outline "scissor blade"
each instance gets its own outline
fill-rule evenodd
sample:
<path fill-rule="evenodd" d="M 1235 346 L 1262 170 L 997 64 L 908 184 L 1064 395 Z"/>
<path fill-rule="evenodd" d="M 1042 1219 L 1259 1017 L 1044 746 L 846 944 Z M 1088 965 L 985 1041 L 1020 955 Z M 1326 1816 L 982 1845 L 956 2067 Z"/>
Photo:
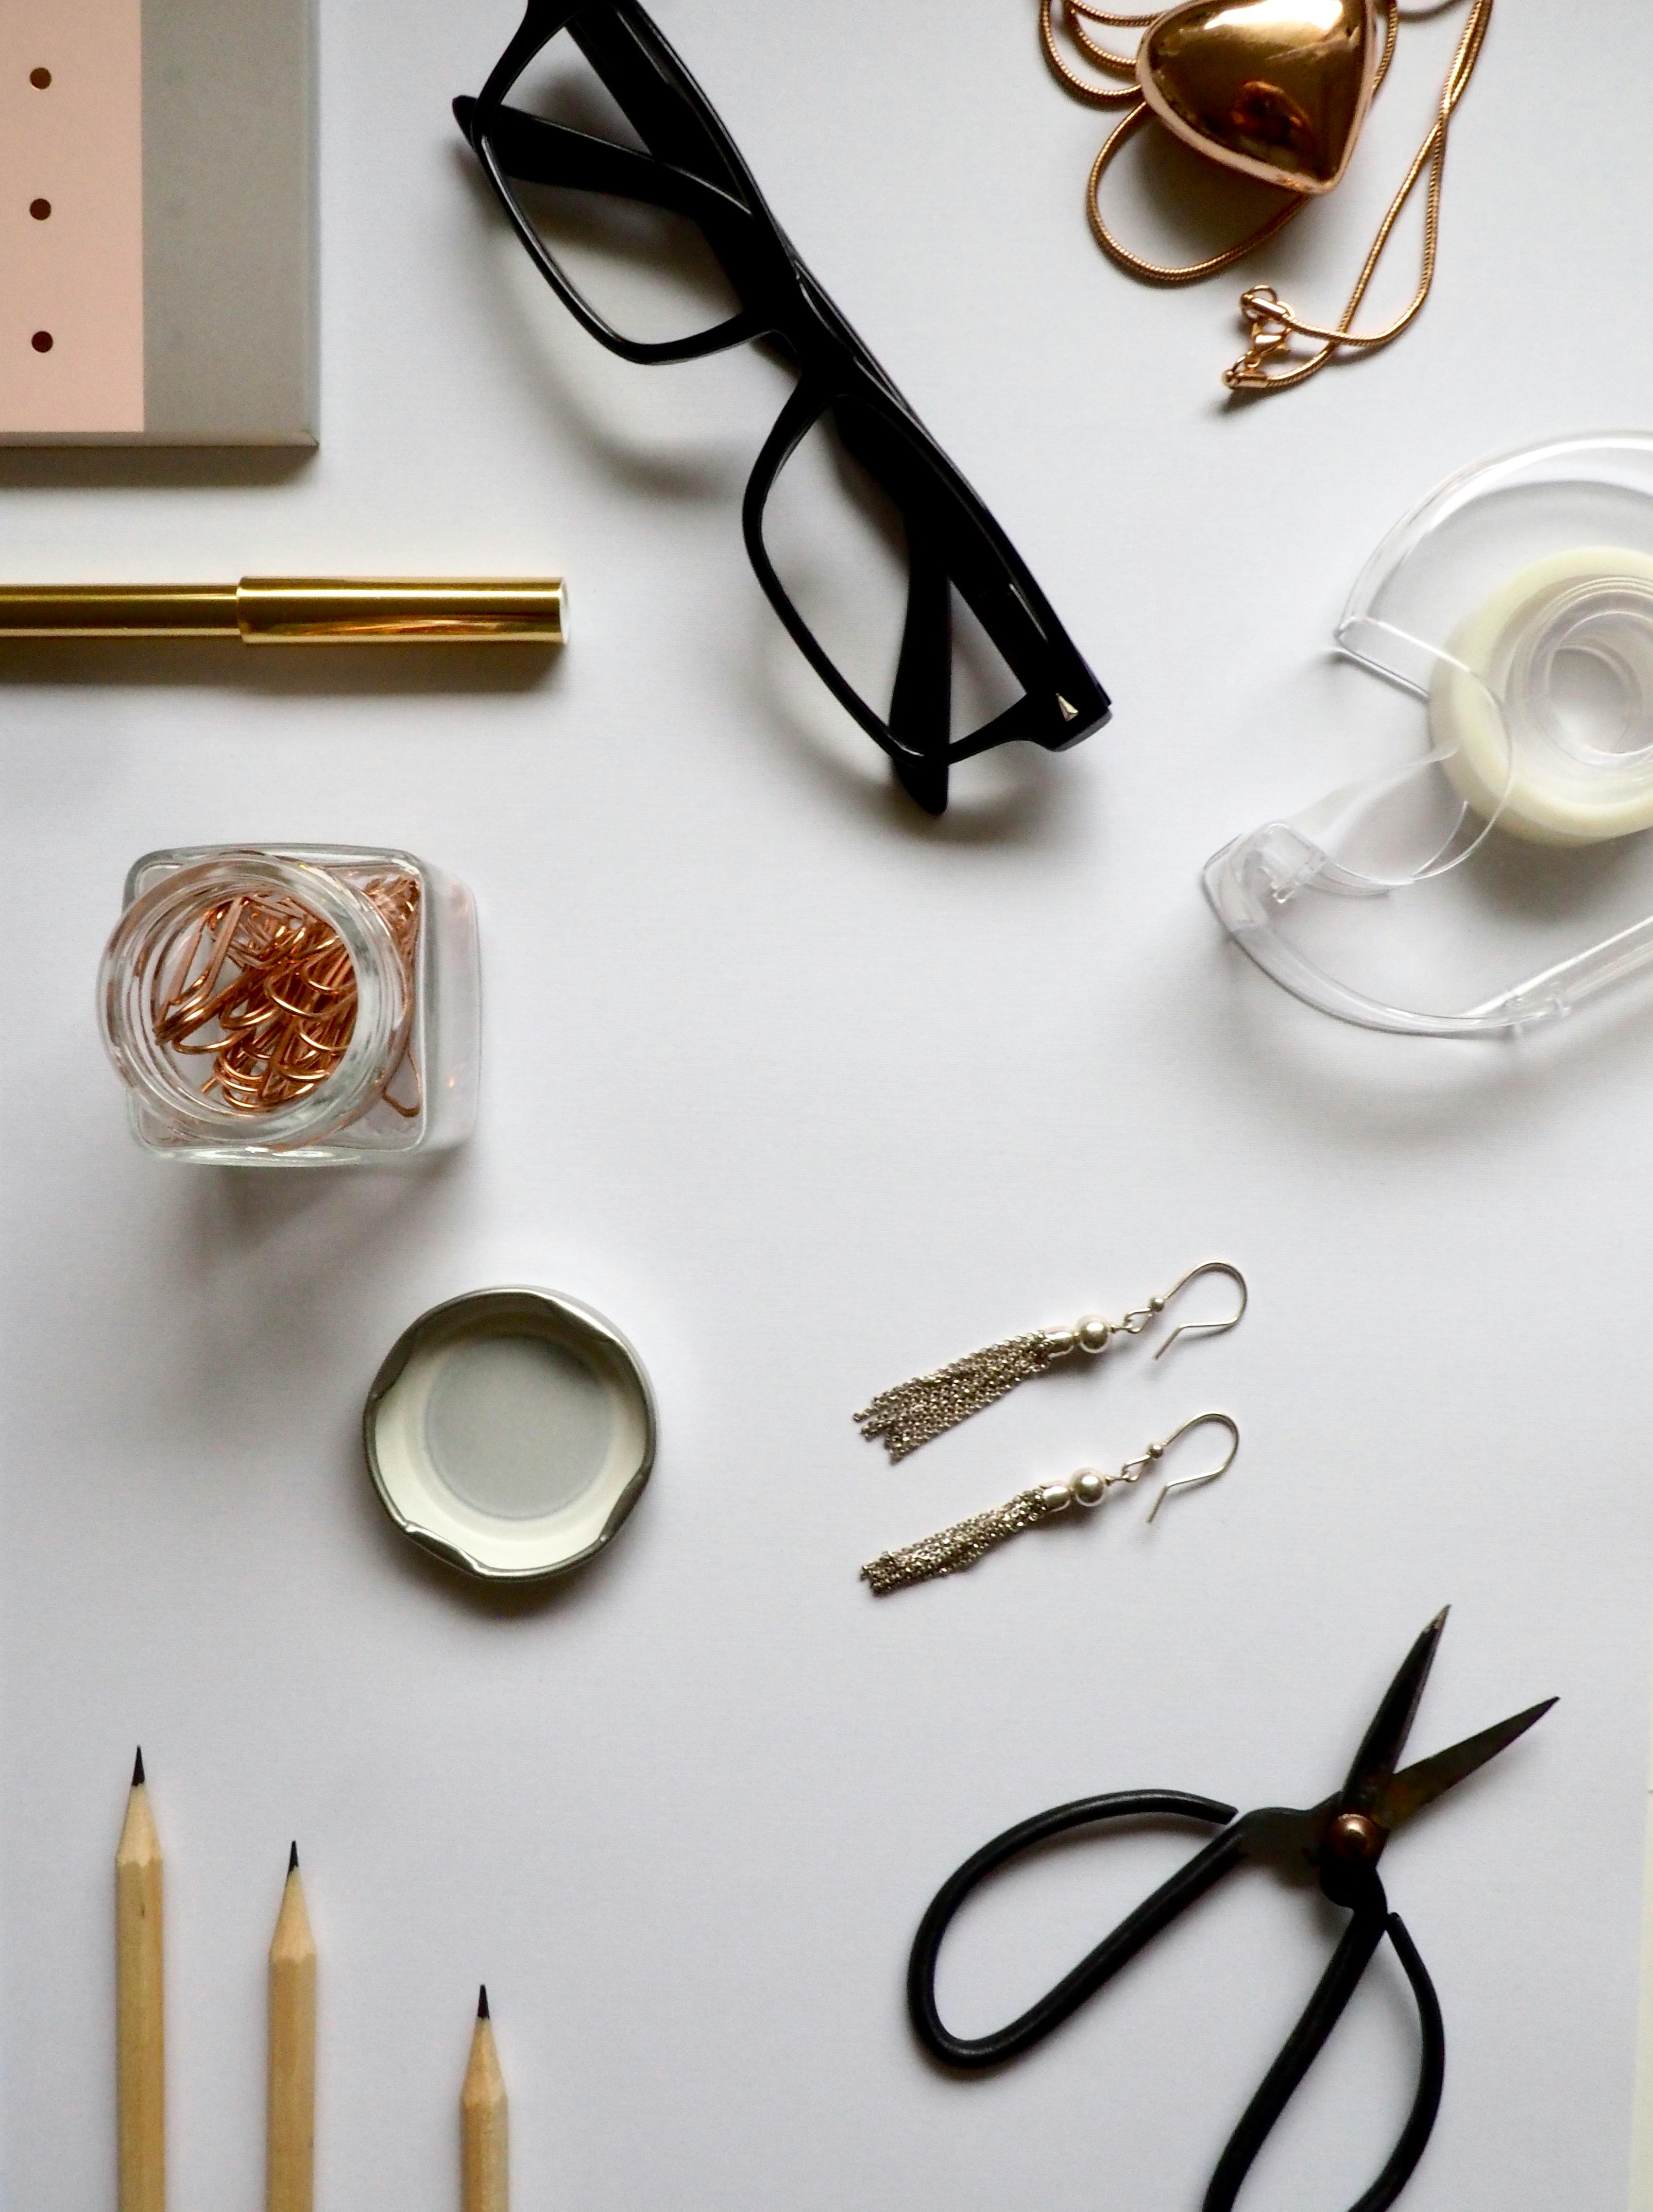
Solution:
<path fill-rule="evenodd" d="M 1347 1809 L 1376 1814 L 1376 1797 L 1394 1775 L 1425 1685 L 1450 1607 L 1444 1607 L 1419 1635 L 1385 1694 L 1355 1757 L 1344 1787 L 1342 1802 Z"/>
<path fill-rule="evenodd" d="M 1514 1742 L 1547 1713 L 1557 1700 L 1553 1697 L 1457 1744 L 1413 1765 L 1380 1787 L 1372 1816 L 1389 1832 Z"/>

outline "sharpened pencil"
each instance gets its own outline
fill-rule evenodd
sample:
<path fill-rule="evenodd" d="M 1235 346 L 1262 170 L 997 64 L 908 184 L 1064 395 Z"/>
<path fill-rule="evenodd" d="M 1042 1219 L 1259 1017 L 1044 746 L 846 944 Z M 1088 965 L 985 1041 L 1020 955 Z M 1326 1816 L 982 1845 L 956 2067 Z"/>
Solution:
<path fill-rule="evenodd" d="M 316 2007 L 316 1950 L 307 1911 L 295 1843 L 292 1845 L 282 1900 L 269 1954 L 269 1993 L 266 2212 L 313 2212 Z"/>
<path fill-rule="evenodd" d="M 165 2212 L 165 2101 L 162 1858 L 149 1802 L 140 1747 L 116 1856 L 118 2166 L 119 2212 Z"/>
<path fill-rule="evenodd" d="M 480 1990 L 476 2023 L 462 2092 L 462 2212 L 508 2212 L 508 2124 L 507 2095 L 494 2038 L 485 1985 Z"/>

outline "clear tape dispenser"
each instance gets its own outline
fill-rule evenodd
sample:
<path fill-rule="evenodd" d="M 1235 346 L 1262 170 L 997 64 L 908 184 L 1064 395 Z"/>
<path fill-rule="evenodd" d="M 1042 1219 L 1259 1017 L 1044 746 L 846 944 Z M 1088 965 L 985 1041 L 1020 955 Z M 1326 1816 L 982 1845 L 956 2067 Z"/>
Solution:
<path fill-rule="evenodd" d="M 1630 433 L 1561 440 L 1500 457 L 1452 477 L 1395 527 L 1365 566 L 1334 632 L 1343 655 L 1424 702 L 1424 745 L 1389 770 L 1339 788 L 1294 818 L 1271 822 L 1226 846 L 1205 867 L 1205 890 L 1223 926 L 1259 967 L 1304 1002 L 1352 1024 L 1399 1033 L 1457 1036 L 1509 1034 L 1549 1021 L 1653 960 L 1653 434 Z"/>

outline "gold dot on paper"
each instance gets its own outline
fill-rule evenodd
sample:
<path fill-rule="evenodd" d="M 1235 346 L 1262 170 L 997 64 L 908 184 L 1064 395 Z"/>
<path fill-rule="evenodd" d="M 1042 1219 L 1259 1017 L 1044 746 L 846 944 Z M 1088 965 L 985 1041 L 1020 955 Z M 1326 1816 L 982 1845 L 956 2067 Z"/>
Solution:
<path fill-rule="evenodd" d="M 37 352 L 45 353 L 52 350 L 54 342 L 52 333 L 43 330 L 33 332 L 30 343 Z"/>
<path fill-rule="evenodd" d="M 30 203 L 29 212 L 31 216 L 37 221 L 44 221 L 49 218 L 52 213 L 52 203 L 44 198 L 37 198 Z"/>
<path fill-rule="evenodd" d="M 52 82 L 51 70 L 44 67 L 38 67 L 31 71 L 29 80 L 32 86 L 41 89 L 47 88 Z"/>

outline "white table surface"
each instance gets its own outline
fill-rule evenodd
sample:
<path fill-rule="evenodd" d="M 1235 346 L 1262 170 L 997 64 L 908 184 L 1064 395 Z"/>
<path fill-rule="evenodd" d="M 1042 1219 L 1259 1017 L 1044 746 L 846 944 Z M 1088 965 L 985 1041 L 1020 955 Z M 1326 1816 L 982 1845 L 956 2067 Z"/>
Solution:
<path fill-rule="evenodd" d="M 29 580 L 564 569 L 575 641 L 548 676 L 497 662 L 16 651 L 5 661 L 9 1274 L 0 1847 L 0 2197 L 17 2212 L 112 2202 L 111 1856 L 139 1739 L 167 1853 L 173 2203 L 181 2212 L 258 2201 L 265 1953 L 289 1836 L 299 1837 L 323 1965 L 319 2205 L 418 2212 L 454 2203 L 456 2102 L 477 1981 L 489 1982 L 512 2100 L 518 2203 L 593 2211 L 1187 2208 L 1321 1966 L 1335 1919 L 1262 1881 L 1232 1886 L 1024 2064 L 960 2083 L 920 2060 L 901 2002 L 906 1945 L 934 1885 L 1000 1826 L 1072 1795 L 1134 1785 L 1304 1803 L 1332 1786 L 1394 1665 L 1443 1601 L 1455 1607 L 1413 1741 L 1422 1753 L 1553 1692 L 1557 1714 L 1391 1851 L 1385 1872 L 1439 1985 L 1450 2045 L 1444 2104 L 1408 2212 L 1621 2212 L 1629 2171 L 1653 1583 L 1653 1488 L 1644 1476 L 1650 1027 L 1633 996 L 1517 1048 L 1446 1047 L 1342 1030 L 1291 1002 L 1225 946 L 1195 884 L 1214 847 L 1337 781 L 1348 672 L 1325 655 L 1344 591 L 1388 525 L 1449 469 L 1530 438 L 1648 421 L 1650 13 L 1625 0 L 1501 9 L 1453 140 L 1438 295 L 1398 348 L 1263 406 L 1224 408 L 1236 283 L 1148 293 L 1100 261 L 1079 211 L 1098 122 L 1048 80 L 1028 5 L 661 0 L 660 12 L 806 256 L 1018 543 L 1117 701 L 1113 726 L 1068 758 L 1003 757 L 965 771 L 939 825 L 891 795 L 872 747 L 812 702 L 744 562 L 738 495 L 785 382 L 751 353 L 665 372 L 612 362 L 540 289 L 471 172 L 446 112 L 506 42 L 513 9 L 338 0 L 323 10 L 324 445 L 315 458 L 10 453 L 0 460 L 3 574 Z M 259 1177 L 155 1164 L 131 1147 L 92 1024 L 91 981 L 127 864 L 153 845 L 265 837 L 406 844 L 475 887 L 485 934 L 485 1096 L 475 1142 L 427 1174 Z M 597 1304 L 642 1349 L 663 1412 L 657 1477 L 609 1557 L 546 1595 L 490 1595 L 416 1555 L 383 1519 L 359 1460 L 359 1405 L 383 1350 L 425 1305 L 495 1280 L 542 1281 Z M 1213 1254 L 1247 1268 L 1253 1312 L 1229 1338 L 1037 1385 L 894 1471 L 848 1420 L 872 1390 L 1004 1333 L 1128 1304 Z M 881 1605 L 855 1579 L 871 1553 L 1085 1462 L 1115 1460 L 1206 1406 L 1243 1425 L 1232 1474 L 1143 1526 L 1143 1501 Z M 1386 1963 L 1255 2172 L 1247 2212 L 1346 2204 L 1376 2167 L 1407 2102 L 1414 2030 Z M 1164 1840 L 1065 1851 L 972 1911 L 942 1982 L 960 2024 L 981 2029 L 1045 1986 L 1183 1846 Z M 1250 271 L 1332 309 L 1428 100 L 1451 24 L 1413 30 L 1351 188 Z"/>

